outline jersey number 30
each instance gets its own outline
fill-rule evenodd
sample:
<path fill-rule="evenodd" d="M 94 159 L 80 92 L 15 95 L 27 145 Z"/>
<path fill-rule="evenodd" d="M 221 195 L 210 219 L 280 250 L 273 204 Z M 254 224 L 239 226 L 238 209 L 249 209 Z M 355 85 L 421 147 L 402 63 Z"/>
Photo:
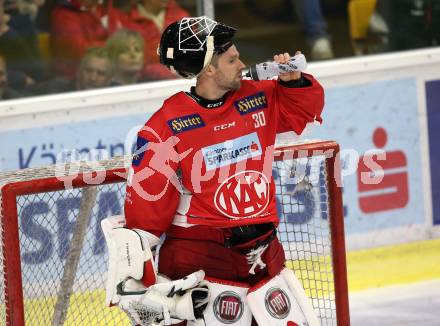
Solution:
<path fill-rule="evenodd" d="M 254 124 L 255 128 L 260 128 L 258 127 L 264 126 L 266 125 L 266 121 L 265 116 L 263 111 L 260 111 L 260 112 L 252 114 L 252 118 L 254 119 Z"/>

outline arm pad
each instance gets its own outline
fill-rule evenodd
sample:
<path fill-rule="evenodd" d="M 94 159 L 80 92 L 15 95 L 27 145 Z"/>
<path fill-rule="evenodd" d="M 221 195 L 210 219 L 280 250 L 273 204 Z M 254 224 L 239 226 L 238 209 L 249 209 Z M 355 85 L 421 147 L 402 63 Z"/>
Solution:
<path fill-rule="evenodd" d="M 125 220 L 123 216 L 114 216 L 101 221 L 101 226 L 107 245 L 109 258 L 108 267 L 108 273 L 106 287 L 106 304 L 110 306 L 119 302 L 119 297 L 117 294 L 117 285 L 121 282 L 131 278 L 138 281 L 140 289 L 143 286 L 149 286 L 156 283 L 156 272 L 154 268 L 154 263 L 152 250 L 159 242 L 159 238 L 148 232 L 136 229 L 131 229 L 125 228 Z"/>

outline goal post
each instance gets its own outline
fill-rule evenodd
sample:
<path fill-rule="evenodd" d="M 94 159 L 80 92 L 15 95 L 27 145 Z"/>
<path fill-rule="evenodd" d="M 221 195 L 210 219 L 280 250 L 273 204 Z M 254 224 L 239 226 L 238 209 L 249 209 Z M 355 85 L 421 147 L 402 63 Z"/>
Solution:
<path fill-rule="evenodd" d="M 301 267 L 305 261 L 297 260 L 290 266 L 301 281 L 315 308 L 318 312 L 322 325 L 350 325 L 347 276 L 342 187 L 339 145 L 333 141 L 309 141 L 292 145 L 279 146 L 275 151 L 273 173 L 275 174 L 285 171 L 295 174 L 295 162 L 305 161 L 305 168 L 298 170 L 299 176 L 287 182 L 281 177 L 277 186 L 277 196 L 282 205 L 284 204 L 284 197 L 287 193 L 288 209 L 278 209 L 281 216 L 279 231 L 287 259 L 299 253 L 300 258 L 305 258 L 313 264 L 307 264 L 305 269 Z M 321 216 L 311 216 L 312 220 L 319 221 L 320 217 L 327 222 L 323 224 L 300 223 L 299 233 L 303 233 L 303 227 L 305 225 L 307 238 L 302 245 L 297 246 L 297 240 L 292 247 L 289 240 L 283 241 L 283 232 L 289 234 L 288 228 L 283 229 L 283 224 L 287 222 L 289 213 L 293 206 L 291 200 L 292 193 L 288 188 L 294 185 L 298 187 L 304 181 L 312 182 L 312 187 L 308 193 L 316 190 L 317 193 L 314 198 L 319 203 Z M 316 276 L 315 270 L 319 270 L 331 273 L 331 280 L 324 276 Z M 322 244 L 322 248 L 312 251 L 310 244 L 314 241 L 317 248 Z M 305 246 L 309 251 L 301 255 L 301 251 Z M 309 225 L 316 227 L 309 232 Z M 307 215 L 303 210 L 302 219 Z M 331 248 L 324 248 L 327 244 Z"/>
<path fill-rule="evenodd" d="M 17 326 L 28 325 L 125 325 L 128 321 L 122 312 L 105 306 L 104 291 L 107 267 L 107 256 L 104 239 L 99 227 L 100 221 L 110 215 L 120 214 L 123 209 L 127 169 L 131 163 L 131 156 L 125 156 L 97 162 L 73 162 L 68 164 L 0 173 L 0 324 Z M 287 264 L 301 281 L 323 325 L 345 326 L 350 324 L 349 312 L 343 214 L 338 144 L 332 141 L 311 141 L 275 148 L 273 170 L 277 194 L 277 207 L 280 217 L 280 222 L 278 235 L 285 249 Z"/>

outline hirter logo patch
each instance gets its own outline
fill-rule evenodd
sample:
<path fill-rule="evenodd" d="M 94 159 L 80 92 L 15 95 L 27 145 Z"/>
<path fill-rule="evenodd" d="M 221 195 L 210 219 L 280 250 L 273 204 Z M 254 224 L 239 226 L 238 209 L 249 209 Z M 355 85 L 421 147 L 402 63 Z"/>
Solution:
<path fill-rule="evenodd" d="M 265 95 L 264 92 L 259 92 L 259 93 L 251 95 L 247 97 L 238 100 L 234 102 L 234 106 L 236 109 L 240 114 L 240 115 L 244 115 L 264 108 L 267 108 L 267 100 Z"/>
<path fill-rule="evenodd" d="M 192 115 L 184 116 L 175 118 L 167 121 L 167 123 L 173 132 L 175 134 L 177 134 L 187 131 L 203 127 L 206 125 L 199 114 L 194 114 Z"/>

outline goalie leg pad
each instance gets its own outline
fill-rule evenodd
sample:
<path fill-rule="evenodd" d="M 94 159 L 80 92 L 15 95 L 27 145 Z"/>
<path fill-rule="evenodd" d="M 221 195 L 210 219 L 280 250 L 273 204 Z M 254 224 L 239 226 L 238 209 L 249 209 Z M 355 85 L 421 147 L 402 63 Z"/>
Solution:
<path fill-rule="evenodd" d="M 218 326 L 232 325 L 237 326 L 251 326 L 252 322 L 252 314 L 246 302 L 246 294 L 249 287 L 245 284 L 237 282 L 222 280 L 208 277 L 204 281 L 207 283 L 210 295 L 210 300 L 203 314 L 204 323 L 197 321 L 187 323 L 187 326 L 197 326 L 201 325 Z"/>
<path fill-rule="evenodd" d="M 299 281 L 291 270 L 285 268 L 276 276 L 268 280 L 264 280 L 249 290 L 247 297 L 247 301 L 255 319 L 260 326 L 266 325 L 283 326 L 287 325 L 310 326 L 319 326 L 320 324 L 316 316 L 316 314 L 310 301 L 307 297 Z"/>
<path fill-rule="evenodd" d="M 283 278 L 289 287 L 295 297 L 296 301 L 299 305 L 305 316 L 308 322 L 309 326 L 318 326 L 321 324 L 317 317 L 315 309 L 314 310 L 311 300 L 307 296 L 303 287 L 301 283 L 292 270 L 284 267 L 280 274 Z"/>
<path fill-rule="evenodd" d="M 124 228 L 125 220 L 123 216 L 114 216 L 101 221 L 101 225 L 108 249 L 109 260 L 109 264 L 106 288 L 106 304 L 110 306 L 119 302 L 119 297 L 117 294 L 117 285 L 123 281 L 130 278 L 139 281 L 139 287 L 152 285 L 156 283 L 156 273 L 154 267 L 153 255 L 150 248 L 159 244 L 159 238 L 147 232 L 139 230 Z M 141 284 L 141 280 L 148 284 Z"/>

